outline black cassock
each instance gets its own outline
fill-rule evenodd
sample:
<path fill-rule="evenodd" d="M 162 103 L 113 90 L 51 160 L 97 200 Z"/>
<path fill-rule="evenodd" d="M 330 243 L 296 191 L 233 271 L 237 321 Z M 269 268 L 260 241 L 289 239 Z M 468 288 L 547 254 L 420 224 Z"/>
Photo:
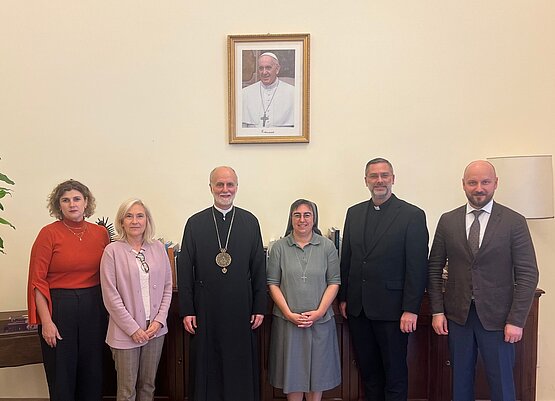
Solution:
<path fill-rule="evenodd" d="M 181 252 L 178 259 L 178 281 L 180 316 L 197 315 L 197 333 L 191 336 L 190 351 L 190 396 L 192 401 L 255 401 L 260 400 L 258 348 L 256 334 L 251 328 L 250 317 L 254 314 L 266 314 L 267 301 L 265 261 L 259 223 L 255 216 L 246 210 L 234 207 L 234 215 L 227 251 L 233 259 L 225 274 L 214 260 L 220 252 L 213 214 L 217 222 L 221 245 L 225 247 L 233 211 L 228 212 L 224 220 L 222 213 L 211 207 L 190 217 L 185 227 Z"/>

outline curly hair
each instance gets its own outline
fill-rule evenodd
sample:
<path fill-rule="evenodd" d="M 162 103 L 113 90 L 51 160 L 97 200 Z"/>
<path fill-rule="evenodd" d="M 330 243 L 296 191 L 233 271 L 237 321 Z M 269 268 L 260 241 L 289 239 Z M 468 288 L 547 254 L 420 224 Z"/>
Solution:
<path fill-rule="evenodd" d="M 88 187 L 80 182 L 72 179 L 70 179 L 57 185 L 53 190 L 48 197 L 48 203 L 47 207 L 51 216 L 55 217 L 59 220 L 63 220 L 63 216 L 60 205 L 60 200 L 64 193 L 73 190 L 75 190 L 81 193 L 87 202 L 87 205 L 84 211 L 84 216 L 89 217 L 94 214 L 96 206 L 95 199 Z"/>

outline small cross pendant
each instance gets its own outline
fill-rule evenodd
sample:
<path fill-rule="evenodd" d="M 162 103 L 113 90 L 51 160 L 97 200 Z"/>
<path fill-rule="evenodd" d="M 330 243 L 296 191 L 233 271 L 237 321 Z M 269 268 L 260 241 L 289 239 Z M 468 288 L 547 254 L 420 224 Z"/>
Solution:
<path fill-rule="evenodd" d="M 306 282 L 307 277 L 305 273 L 301 278 L 303 281 L 304 282 Z"/>
<path fill-rule="evenodd" d="M 263 117 L 259 118 L 261 119 L 263 123 L 263 126 L 264 128 L 266 123 L 269 119 L 269 117 L 267 117 L 265 111 Z"/>

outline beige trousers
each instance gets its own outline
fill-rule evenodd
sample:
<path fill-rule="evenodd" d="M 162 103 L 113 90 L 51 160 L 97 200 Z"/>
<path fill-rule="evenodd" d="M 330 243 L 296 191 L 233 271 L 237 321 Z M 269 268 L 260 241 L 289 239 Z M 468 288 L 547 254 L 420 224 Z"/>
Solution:
<path fill-rule="evenodd" d="M 155 380 L 164 342 L 164 335 L 153 339 L 143 346 L 130 349 L 121 349 L 111 348 L 117 374 L 117 401 L 152 401 L 154 398 Z"/>

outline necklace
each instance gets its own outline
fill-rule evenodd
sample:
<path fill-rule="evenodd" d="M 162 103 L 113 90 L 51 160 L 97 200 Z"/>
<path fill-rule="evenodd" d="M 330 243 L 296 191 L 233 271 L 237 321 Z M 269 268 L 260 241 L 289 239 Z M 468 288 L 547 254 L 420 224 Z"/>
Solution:
<path fill-rule="evenodd" d="M 68 225 L 62 220 L 62 222 L 68 229 L 71 233 L 79 239 L 79 241 L 82 241 L 83 236 L 87 230 L 87 226 L 86 223 L 81 227 L 78 228 L 82 230 L 83 231 L 77 232 L 75 231 Z"/>
<path fill-rule="evenodd" d="M 306 282 L 307 277 L 306 274 L 309 264 L 311 255 L 312 254 L 313 246 L 312 247 L 311 245 L 309 254 L 305 267 L 303 268 L 302 264 L 297 251 L 295 251 L 296 256 L 300 267 L 301 269 L 301 274 L 302 272 L 301 279 L 304 281 L 302 282 Z"/>
<path fill-rule="evenodd" d="M 263 113 L 264 113 L 263 117 L 259 118 L 262 120 L 263 124 L 262 126 L 265 127 L 266 122 L 270 119 L 268 118 L 266 113 L 267 113 L 273 100 L 278 88 L 279 84 L 279 79 L 277 79 L 277 83 L 269 102 L 267 106 L 268 107 L 264 107 L 264 101 L 262 93 L 262 82 L 260 85 L 260 92 L 261 102 L 263 109 Z"/>
<path fill-rule="evenodd" d="M 222 247 L 220 236 L 215 216 L 214 212 L 214 208 L 212 208 L 212 213 L 217 235 L 218 243 L 220 251 L 216 256 L 215 260 L 217 265 L 221 268 L 222 273 L 227 273 L 227 267 L 231 264 L 232 260 L 231 256 L 227 253 L 227 249 L 234 218 L 235 212 L 235 208 L 233 211 L 229 229 L 227 235 L 226 241 L 225 243 L 225 247 Z"/>

